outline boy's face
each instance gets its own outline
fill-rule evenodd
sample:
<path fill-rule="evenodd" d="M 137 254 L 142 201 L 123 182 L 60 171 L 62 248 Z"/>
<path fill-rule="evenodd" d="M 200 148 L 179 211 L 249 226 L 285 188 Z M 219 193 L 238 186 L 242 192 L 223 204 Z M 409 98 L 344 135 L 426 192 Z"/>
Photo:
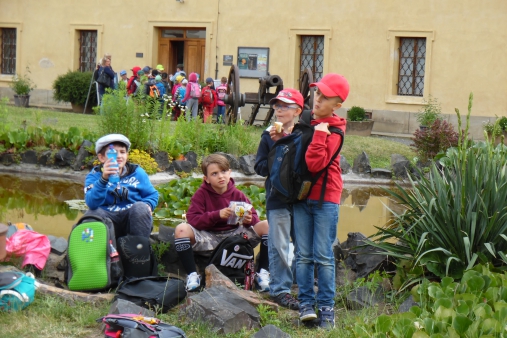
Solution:
<path fill-rule="evenodd" d="M 227 191 L 227 188 L 230 180 L 231 170 L 223 170 L 215 163 L 211 163 L 207 168 L 207 175 L 204 176 L 204 180 L 212 186 L 212 187 L 217 193 L 222 194 Z"/>
<path fill-rule="evenodd" d="M 330 117 L 333 115 L 334 110 L 339 109 L 342 105 L 339 97 L 327 97 L 322 94 L 317 86 L 314 96 L 313 108 L 314 118 L 319 119 Z"/>
<path fill-rule="evenodd" d="M 213 83 L 212 82 L 208 82 L 207 85 L 207 86 L 211 87 Z"/>
<path fill-rule="evenodd" d="M 293 124 L 294 118 L 301 113 L 301 108 L 294 103 L 286 103 L 278 100 L 272 105 L 275 111 L 275 115 L 278 122 L 281 122 L 284 126 L 289 124 Z M 290 107 L 287 109 L 285 108 Z"/>
<path fill-rule="evenodd" d="M 117 160 L 119 168 L 119 172 L 121 173 L 128 159 L 128 153 L 126 147 L 123 145 L 118 144 L 114 144 L 114 148 L 117 152 Z M 108 159 L 106 154 L 108 147 L 107 145 L 106 147 L 106 151 L 102 151 L 97 155 L 99 160 L 101 163 L 105 163 Z"/>

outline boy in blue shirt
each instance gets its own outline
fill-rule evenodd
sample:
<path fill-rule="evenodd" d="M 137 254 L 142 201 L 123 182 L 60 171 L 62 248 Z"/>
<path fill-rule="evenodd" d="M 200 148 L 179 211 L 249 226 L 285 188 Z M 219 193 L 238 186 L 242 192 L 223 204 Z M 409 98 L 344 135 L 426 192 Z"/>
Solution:
<path fill-rule="evenodd" d="M 294 246 L 296 242 L 292 224 L 292 207 L 281 201 L 271 190 L 271 184 L 269 176 L 268 157 L 270 151 L 276 141 L 286 135 L 290 134 L 294 125 L 294 119 L 301 114 L 304 103 L 304 97 L 295 89 L 286 88 L 279 92 L 277 96 L 269 102 L 275 110 L 275 115 L 278 123 L 282 125 L 278 132 L 275 126 L 268 127 L 262 134 L 256 157 L 255 170 L 257 174 L 266 177 L 265 185 L 266 191 L 266 206 L 270 240 L 268 244 L 269 262 L 271 274 L 270 287 L 270 297 L 278 304 L 293 310 L 299 310 L 299 302 L 291 295 L 290 291 L 293 281 L 293 277 L 289 261 L 289 246 L 291 236 Z"/>
<path fill-rule="evenodd" d="M 86 177 L 84 190 L 86 203 L 89 208 L 85 215 L 94 215 L 109 219 L 114 223 L 115 235 L 118 238 L 129 234 L 138 236 L 149 237 L 153 228 L 152 217 L 152 212 L 158 203 L 158 192 L 151 183 L 147 174 L 139 165 L 128 163 L 128 152 L 131 144 L 126 136 L 119 134 L 110 134 L 100 138 L 96 143 L 95 151 L 101 164 L 93 168 Z M 118 168 L 112 166 L 112 160 L 107 158 L 106 151 L 111 143 L 117 152 Z M 120 181 L 117 185 L 108 182 L 109 176 L 117 172 L 118 170 L 120 174 Z"/>
<path fill-rule="evenodd" d="M 315 183 L 307 199 L 293 205 L 294 215 L 294 224 L 297 241 L 296 266 L 297 283 L 299 288 L 300 314 L 300 321 L 306 321 L 316 319 L 315 304 L 318 308 L 318 316 L 321 328 L 328 329 L 333 329 L 335 324 L 334 307 L 334 301 L 336 289 L 335 280 L 335 260 L 332 245 L 336 238 L 340 201 L 343 185 L 339 154 L 327 170 L 327 183 L 323 187 L 324 173 Z M 305 158 L 309 171 L 315 174 L 326 167 L 342 142 L 341 135 L 329 131 L 328 126 L 340 128 L 345 132 L 347 121 L 333 112 L 340 108 L 347 97 L 349 92 L 349 85 L 346 79 L 341 74 L 326 74 L 318 83 L 312 83 L 309 87 L 317 87 L 314 96 L 311 125 L 315 126 L 315 131 L 311 142 L 305 154 Z M 318 288 L 317 296 L 314 291 L 314 272 L 315 264 L 317 268 Z M 322 205 L 319 202 L 322 189 L 325 189 Z"/>

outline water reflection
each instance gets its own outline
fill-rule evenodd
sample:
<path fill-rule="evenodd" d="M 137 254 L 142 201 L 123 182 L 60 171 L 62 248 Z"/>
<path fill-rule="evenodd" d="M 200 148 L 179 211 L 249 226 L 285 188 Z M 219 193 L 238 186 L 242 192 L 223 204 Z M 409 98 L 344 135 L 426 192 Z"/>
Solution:
<path fill-rule="evenodd" d="M 13 223 L 22 222 L 29 224 L 37 231 L 41 233 L 67 238 L 71 228 L 83 213 L 69 208 L 63 201 L 83 198 L 83 185 L 67 180 L 46 179 L 36 176 L 26 175 L 22 176 L 10 174 L 0 174 L 0 222 L 5 223 L 9 221 Z M 391 213 L 385 206 L 396 212 L 400 212 L 400 207 L 390 199 L 387 192 L 380 188 L 375 188 L 364 186 L 345 186 L 342 196 L 338 229 L 338 237 L 340 241 L 346 240 L 348 232 L 360 232 L 366 235 L 370 235 L 376 232 L 375 226 L 382 226 L 391 218 Z"/>

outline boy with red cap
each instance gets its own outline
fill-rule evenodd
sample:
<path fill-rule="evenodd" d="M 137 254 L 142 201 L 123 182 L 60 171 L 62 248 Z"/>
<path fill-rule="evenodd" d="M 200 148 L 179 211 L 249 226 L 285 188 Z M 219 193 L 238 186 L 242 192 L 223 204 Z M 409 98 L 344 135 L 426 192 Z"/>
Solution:
<path fill-rule="evenodd" d="M 332 244 L 336 238 L 340 199 L 343 185 L 340 164 L 340 158 L 338 154 L 327 170 L 327 177 L 322 204 L 318 205 L 325 175 L 321 175 L 313 187 L 308 197 L 305 201 L 293 205 L 295 234 L 297 239 L 296 269 L 297 283 L 299 288 L 300 316 L 300 321 L 307 321 L 316 319 L 315 304 L 318 308 L 319 327 L 326 329 L 333 329 L 335 324 L 334 301 L 336 288 L 335 283 L 335 262 Z M 330 73 L 326 75 L 318 83 L 312 83 L 309 87 L 316 87 L 313 105 L 311 125 L 315 126 L 315 131 L 311 142 L 306 152 L 305 157 L 308 169 L 312 173 L 316 173 L 326 167 L 342 142 L 341 135 L 328 131 L 330 126 L 339 128 L 345 133 L 346 125 L 346 120 L 333 113 L 341 107 L 349 92 L 349 83 L 342 75 Z M 314 291 L 314 269 L 317 265 L 318 289 L 317 296 Z"/>
<path fill-rule="evenodd" d="M 291 237 L 295 247 L 296 242 L 292 224 L 292 207 L 286 203 L 282 202 L 271 190 L 271 181 L 269 177 L 268 157 L 271 149 L 277 140 L 291 133 L 294 123 L 294 119 L 300 115 L 304 106 L 304 99 L 300 92 L 294 89 L 286 88 L 279 92 L 277 96 L 269 102 L 275 111 L 277 122 L 281 124 L 281 129 L 277 130 L 275 126 L 268 127 L 262 134 L 260 143 L 257 151 L 256 160 L 254 168 L 256 173 L 262 176 L 267 177 L 265 181 L 266 195 L 266 207 L 269 230 L 268 252 L 269 256 L 269 268 L 271 275 L 269 286 L 270 296 L 276 303 L 293 310 L 299 310 L 299 303 L 290 293 L 293 282 L 293 276 L 289 261 L 289 246 Z"/>

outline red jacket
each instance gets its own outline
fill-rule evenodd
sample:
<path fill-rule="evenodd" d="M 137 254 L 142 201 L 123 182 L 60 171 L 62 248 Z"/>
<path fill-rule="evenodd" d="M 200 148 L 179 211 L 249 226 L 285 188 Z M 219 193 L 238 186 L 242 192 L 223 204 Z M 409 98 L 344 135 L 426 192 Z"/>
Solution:
<path fill-rule="evenodd" d="M 341 140 L 341 135 L 334 133 L 328 134 L 321 131 L 315 131 L 314 135 L 305 155 L 307 165 L 310 172 L 316 173 L 323 169 L 329 163 L 331 158 L 339 147 Z M 340 165 L 340 154 L 335 159 L 333 163 L 328 169 L 327 183 L 325 188 L 324 201 L 339 204 L 340 202 L 343 185 Z M 332 117 L 310 121 L 312 125 L 316 125 L 320 123 L 329 123 L 329 126 L 340 128 L 345 132 L 346 128 L 346 119 L 333 115 Z M 324 172 L 314 185 L 308 198 L 314 200 L 320 200 L 322 185 L 325 173 Z"/>
<path fill-rule="evenodd" d="M 229 207 L 230 201 L 243 201 L 251 204 L 245 194 L 236 188 L 233 180 L 231 177 L 227 191 L 222 194 L 218 194 L 210 185 L 204 181 L 199 189 L 195 193 L 191 199 L 190 206 L 186 215 L 188 223 L 198 230 L 213 231 L 222 231 L 235 229 L 238 226 L 227 224 L 227 219 L 220 218 L 220 210 Z M 245 227 L 253 226 L 259 222 L 259 218 L 254 208 L 252 208 L 252 220 L 251 224 L 244 224 Z"/>

